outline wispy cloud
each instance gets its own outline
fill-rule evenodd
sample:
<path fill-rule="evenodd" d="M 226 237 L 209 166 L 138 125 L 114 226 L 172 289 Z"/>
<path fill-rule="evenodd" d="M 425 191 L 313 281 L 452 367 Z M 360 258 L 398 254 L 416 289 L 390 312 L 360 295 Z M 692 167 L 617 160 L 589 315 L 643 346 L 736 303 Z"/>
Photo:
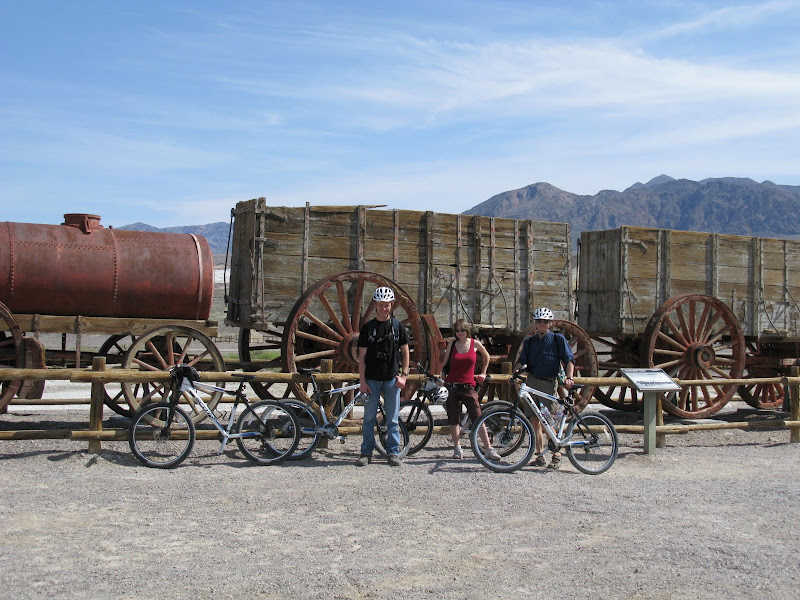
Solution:
<path fill-rule="evenodd" d="M 729 30 L 750 27 L 762 20 L 777 14 L 782 14 L 793 10 L 796 11 L 798 7 L 796 2 L 784 0 L 774 0 L 764 3 L 736 5 L 715 10 L 705 13 L 693 19 L 680 22 L 649 32 L 646 37 L 652 40 L 692 34 L 706 30 Z"/>

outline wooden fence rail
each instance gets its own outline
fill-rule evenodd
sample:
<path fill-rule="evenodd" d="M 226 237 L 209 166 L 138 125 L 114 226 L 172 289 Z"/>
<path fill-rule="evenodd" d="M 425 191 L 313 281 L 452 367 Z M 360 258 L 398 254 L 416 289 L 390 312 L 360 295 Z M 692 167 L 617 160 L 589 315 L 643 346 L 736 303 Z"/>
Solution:
<path fill-rule="evenodd" d="M 45 439 L 67 439 L 89 441 L 89 452 L 99 452 L 101 441 L 127 441 L 127 429 L 102 429 L 104 383 L 134 383 L 168 381 L 170 376 L 166 371 L 144 372 L 136 370 L 106 369 L 105 357 L 94 357 L 92 369 L 0 369 L 0 380 L 66 380 L 78 383 L 91 383 L 89 428 L 85 430 L 71 430 L 63 429 L 0 431 L 0 440 Z M 693 431 L 728 429 L 750 429 L 781 428 L 790 430 L 790 443 L 800 443 L 800 369 L 794 366 L 790 377 L 711 380 L 675 380 L 682 385 L 704 385 L 779 384 L 787 387 L 790 399 L 790 418 L 740 422 L 669 425 L 655 425 L 655 433 L 661 440 L 665 434 L 681 434 Z M 253 372 L 256 381 L 267 383 L 304 383 L 308 381 L 306 376 L 296 373 Z M 595 386 L 630 386 L 626 378 L 577 378 L 576 383 Z M 357 374 L 323 372 L 316 379 L 322 384 L 335 384 L 359 379 Z M 209 382 L 236 381 L 236 376 L 231 372 L 200 372 L 200 380 Z M 619 425 L 615 427 L 619 433 L 648 435 L 648 428 L 644 425 Z M 198 430 L 198 439 L 217 439 L 218 432 L 214 430 Z M 67 400 L 38 401 L 44 404 L 86 404 L 85 400 Z M 492 375 L 492 382 L 508 385 L 510 374 Z M 424 381 L 423 375 L 410 375 L 409 381 Z M 449 427 L 436 427 L 435 433 L 449 433 Z M 360 427 L 348 427 L 346 433 L 351 434 L 360 432 Z M 32 402 L 21 400 L 24 405 Z"/>

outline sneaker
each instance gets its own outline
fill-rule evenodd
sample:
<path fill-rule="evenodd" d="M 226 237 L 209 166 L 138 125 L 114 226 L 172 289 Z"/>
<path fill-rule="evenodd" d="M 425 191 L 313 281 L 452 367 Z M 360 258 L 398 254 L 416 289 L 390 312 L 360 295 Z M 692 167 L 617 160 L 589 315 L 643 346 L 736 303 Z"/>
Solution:
<path fill-rule="evenodd" d="M 455 459 L 459 460 L 463 458 L 463 455 L 461 447 L 455 447 L 453 453 L 452 458 Z"/>
<path fill-rule="evenodd" d="M 497 461 L 501 460 L 501 456 L 493 449 L 490 449 L 485 455 L 488 459 L 493 461 Z"/>
<path fill-rule="evenodd" d="M 388 456 L 388 462 L 389 466 L 397 467 L 401 466 L 401 459 L 396 455 L 392 455 Z"/>
<path fill-rule="evenodd" d="M 546 462 L 543 456 L 544 455 L 539 454 L 536 458 L 531 464 L 531 466 L 536 467 L 544 467 L 546 466 Z"/>
<path fill-rule="evenodd" d="M 559 455 L 554 455 L 552 458 L 550 463 L 547 468 L 555 470 L 559 470 L 561 463 L 561 456 Z"/>
<path fill-rule="evenodd" d="M 360 467 L 363 467 L 369 465 L 372 461 L 372 456 L 370 455 L 361 455 L 357 461 L 356 460 L 356 465 Z"/>

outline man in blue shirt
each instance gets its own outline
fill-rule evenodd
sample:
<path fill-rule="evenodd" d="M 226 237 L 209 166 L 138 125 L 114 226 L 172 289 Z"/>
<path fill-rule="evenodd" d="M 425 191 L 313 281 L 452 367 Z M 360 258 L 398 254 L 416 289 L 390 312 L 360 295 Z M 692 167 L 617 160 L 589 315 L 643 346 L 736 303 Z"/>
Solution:
<path fill-rule="evenodd" d="M 543 307 L 534 311 L 535 331 L 524 340 L 522 349 L 516 364 L 516 368 L 527 365 L 528 376 L 526 385 L 555 397 L 557 389 L 557 380 L 560 369 L 564 368 L 566 377 L 564 385 L 569 389 L 573 386 L 574 356 L 568 342 L 563 335 L 549 331 L 555 314 L 548 308 Z M 540 422 L 530 413 L 535 434 L 536 457 L 531 466 L 542 467 L 546 464 L 543 454 L 543 434 Z M 551 413 L 555 414 L 557 407 L 555 402 L 538 397 L 533 399 L 545 405 Z M 561 452 L 555 452 L 548 467 L 557 470 L 561 462 Z M 526 407 L 524 412 L 531 412 Z"/>

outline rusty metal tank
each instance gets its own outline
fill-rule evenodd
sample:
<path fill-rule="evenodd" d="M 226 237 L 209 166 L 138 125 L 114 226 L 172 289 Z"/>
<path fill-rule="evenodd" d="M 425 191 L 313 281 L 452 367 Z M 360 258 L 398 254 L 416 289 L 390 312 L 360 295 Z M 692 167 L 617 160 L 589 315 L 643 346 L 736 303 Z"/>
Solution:
<path fill-rule="evenodd" d="M 100 225 L 100 216 L 85 214 L 66 214 L 62 225 L 50 225 L 8 222 L 0 222 L 0 299 L 13 313 L 205 320 L 209 317 L 214 283 L 213 260 L 208 242 L 199 235 L 117 230 Z"/>

